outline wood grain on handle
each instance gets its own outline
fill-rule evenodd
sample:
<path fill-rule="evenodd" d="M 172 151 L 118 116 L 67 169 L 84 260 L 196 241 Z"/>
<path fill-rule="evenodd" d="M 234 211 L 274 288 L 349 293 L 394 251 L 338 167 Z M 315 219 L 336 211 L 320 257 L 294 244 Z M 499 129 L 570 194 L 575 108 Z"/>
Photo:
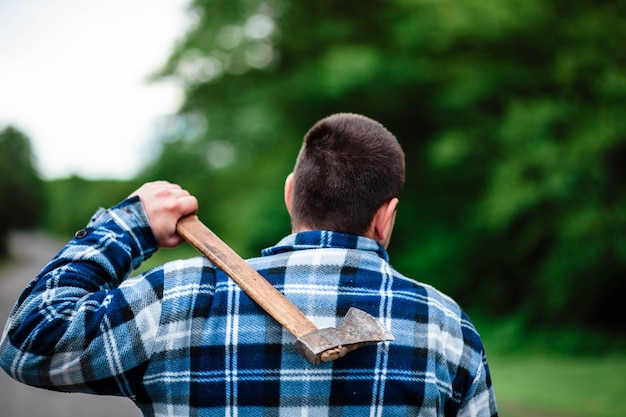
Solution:
<path fill-rule="evenodd" d="M 214 264 L 225 272 L 238 286 L 271 316 L 297 338 L 318 330 L 317 326 L 310 320 L 294 305 L 234 251 L 198 219 L 197 215 L 191 215 L 180 219 L 177 225 L 177 233 L 211 260 Z"/>

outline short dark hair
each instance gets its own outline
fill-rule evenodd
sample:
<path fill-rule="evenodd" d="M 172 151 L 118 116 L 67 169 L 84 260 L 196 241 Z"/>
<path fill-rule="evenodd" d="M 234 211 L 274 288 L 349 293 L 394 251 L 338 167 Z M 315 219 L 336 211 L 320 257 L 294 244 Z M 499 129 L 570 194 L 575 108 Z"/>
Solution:
<path fill-rule="evenodd" d="M 329 230 L 359 235 L 366 233 L 376 212 L 381 205 L 395 197 L 399 197 L 404 183 L 405 173 L 404 153 L 396 138 L 380 123 L 361 115 L 346 113 L 340 113 L 325 118 L 316 123 L 306 134 L 295 165 L 291 203 L 291 215 L 294 226 L 305 226 L 312 229 Z"/>

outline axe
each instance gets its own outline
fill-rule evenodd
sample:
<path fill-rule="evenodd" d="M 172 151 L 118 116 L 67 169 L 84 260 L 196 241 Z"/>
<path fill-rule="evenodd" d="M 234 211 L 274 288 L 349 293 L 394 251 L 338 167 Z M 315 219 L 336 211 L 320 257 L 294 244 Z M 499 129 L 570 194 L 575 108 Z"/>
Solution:
<path fill-rule="evenodd" d="M 337 328 L 326 328 L 320 329 L 280 292 L 198 219 L 195 214 L 180 219 L 177 225 L 177 233 L 207 257 L 230 277 L 244 292 L 296 338 L 296 350 L 313 365 L 335 360 L 360 347 L 375 343 L 393 339 L 392 334 L 386 329 L 371 315 L 361 310 L 351 307 Z"/>

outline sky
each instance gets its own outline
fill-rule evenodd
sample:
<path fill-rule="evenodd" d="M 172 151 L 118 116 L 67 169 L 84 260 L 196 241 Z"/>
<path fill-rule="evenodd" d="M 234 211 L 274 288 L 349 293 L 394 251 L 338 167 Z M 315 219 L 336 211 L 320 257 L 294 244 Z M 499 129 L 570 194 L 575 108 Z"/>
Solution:
<path fill-rule="evenodd" d="M 92 179 L 104 178 L 127 179 L 135 175 L 155 152 L 158 120 L 177 111 L 182 99 L 182 91 L 173 83 L 147 83 L 148 76 L 162 67 L 178 39 L 184 36 L 190 21 L 186 9 L 190 0 L 0 0 L 0 129 L 11 124 L 27 135 L 31 141 L 37 169 L 44 179 L 53 179 L 76 175 Z"/>

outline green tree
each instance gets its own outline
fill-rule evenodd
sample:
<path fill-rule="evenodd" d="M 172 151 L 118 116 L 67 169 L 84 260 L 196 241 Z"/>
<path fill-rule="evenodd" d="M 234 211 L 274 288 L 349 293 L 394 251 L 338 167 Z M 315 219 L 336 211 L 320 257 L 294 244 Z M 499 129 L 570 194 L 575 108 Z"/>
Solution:
<path fill-rule="evenodd" d="M 623 165 L 626 159 L 626 123 L 622 115 L 626 108 L 626 64 L 620 44 L 626 41 L 626 31 L 620 23 L 626 12 L 623 5 L 534 1 L 521 5 L 510 1 L 508 14 L 503 6 L 487 27 L 493 30 L 498 19 L 502 24 L 495 37 L 480 28 L 472 29 L 468 26 L 461 42 L 441 59 L 449 70 L 438 73 L 441 79 L 439 113 L 447 122 L 436 134 L 427 149 L 434 175 L 464 177 L 480 186 L 464 204 L 462 231 L 465 241 L 454 291 L 468 303 L 477 303 L 495 314 L 524 311 L 533 324 L 576 324 L 621 331 L 626 330 L 619 317 L 620 295 L 625 289 L 621 276 L 626 272 L 626 239 L 621 231 L 626 230 Z"/>
<path fill-rule="evenodd" d="M 62 179 L 49 180 L 45 182 L 46 200 L 49 207 L 42 216 L 42 227 L 46 232 L 63 239 L 69 238 L 78 230 L 84 227 L 90 218 L 98 208 L 124 199 L 141 185 L 134 181 L 106 180 L 89 180 L 73 175 Z"/>
<path fill-rule="evenodd" d="M 379 120 L 399 137 L 407 156 L 408 175 L 391 250 L 393 264 L 409 276 L 433 284 L 454 296 L 466 307 L 494 315 L 523 314 L 530 324 L 602 326 L 625 333 L 618 309 L 626 285 L 620 278 L 626 271 L 626 210 L 624 170 L 626 159 L 626 60 L 624 55 L 626 6 L 620 3 L 534 0 L 468 0 L 463 2 L 415 0 L 370 1 L 196 0 L 191 5 L 197 22 L 174 51 L 159 77 L 175 77 L 186 86 L 186 99 L 180 114 L 164 129 L 162 153 L 145 175 L 153 175 L 166 165 L 175 180 L 177 169 L 186 177 L 202 178 L 199 197 L 212 208 L 206 213 L 248 253 L 257 253 L 259 243 L 270 244 L 284 229 L 268 226 L 284 220 L 279 188 L 295 157 L 302 135 L 311 124 L 332 112 L 347 111 L 362 113 Z"/>
<path fill-rule="evenodd" d="M 0 131 L 0 255 L 6 254 L 8 233 L 12 230 L 37 226 L 44 208 L 43 184 L 33 164 L 33 157 L 28 137 L 12 126 L 9 126 Z"/>

